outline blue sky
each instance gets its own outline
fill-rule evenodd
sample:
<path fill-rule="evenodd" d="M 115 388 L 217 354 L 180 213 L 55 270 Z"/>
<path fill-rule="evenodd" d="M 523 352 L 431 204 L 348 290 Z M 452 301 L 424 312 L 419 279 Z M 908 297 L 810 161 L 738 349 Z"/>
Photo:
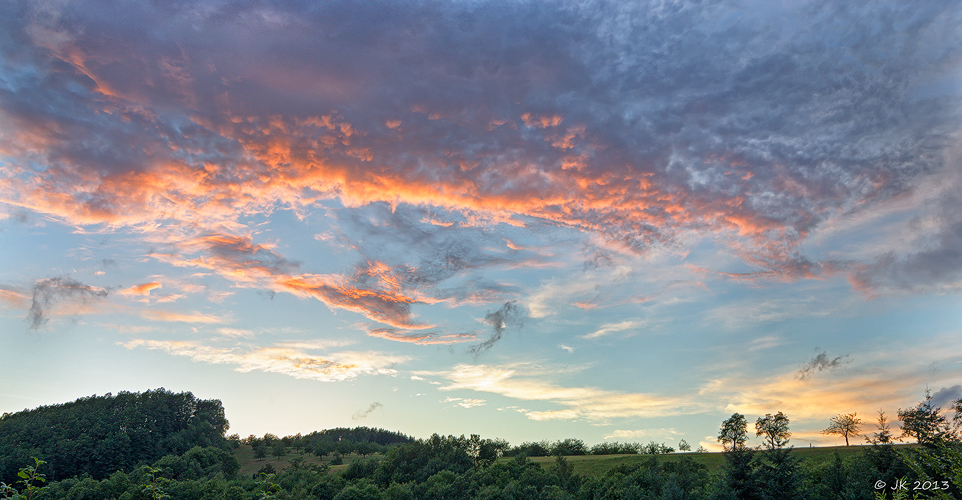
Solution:
<path fill-rule="evenodd" d="M 962 9 L 954 2 L 836 4 L 832 2 L 373 2 L 314 5 L 304 2 L 196 2 L 181 6 L 124 3 L 107 13 L 94 2 L 8 2 L 0 19 L 0 328 L 0 410 L 13 411 L 108 392 L 166 387 L 224 401 L 232 432 L 290 434 L 338 426 L 373 425 L 416 435 L 473 433 L 520 441 L 563 438 L 700 444 L 715 449 L 719 423 L 737 410 L 750 419 L 783 410 L 791 419 L 795 445 L 841 443 L 819 433 L 836 414 L 856 412 L 866 420 L 914 405 L 928 388 L 941 403 L 961 397 L 962 183 Z"/>

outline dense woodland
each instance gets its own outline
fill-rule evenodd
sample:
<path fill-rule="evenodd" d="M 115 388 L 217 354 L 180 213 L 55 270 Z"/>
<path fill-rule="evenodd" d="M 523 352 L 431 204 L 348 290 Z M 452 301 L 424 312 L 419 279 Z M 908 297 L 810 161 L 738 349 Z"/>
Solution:
<path fill-rule="evenodd" d="M 932 405 L 928 397 L 913 408 L 899 411 L 901 437 L 917 442 L 917 447 L 895 447 L 895 436 L 883 413 L 868 439 L 871 445 L 824 461 L 806 461 L 790 445 L 789 417 L 779 413 L 759 418 L 754 428 L 765 443 L 760 449 L 747 447 L 747 419 L 737 413 L 722 423 L 718 439 L 725 447 L 723 463 L 712 469 L 700 458 L 711 454 L 666 455 L 674 450 L 662 444 L 608 443 L 589 447 L 576 438 L 511 446 L 505 440 L 433 435 L 419 440 L 397 432 L 362 427 L 333 429 L 294 436 L 227 436 L 228 426 L 221 402 L 162 390 L 89 397 L 72 402 L 2 416 L 0 429 L 0 498 L 99 500 L 104 499 L 330 499 L 334 500 L 465 499 L 830 499 L 958 498 L 962 479 L 962 404 L 956 401 L 954 418 Z M 570 460 L 579 455 L 611 453 L 646 455 L 596 474 L 576 474 Z M 860 421 L 853 415 L 836 417 L 825 433 L 858 436 Z M 240 475 L 239 450 L 244 450 L 261 469 Z M 268 458 L 295 457 L 278 470 Z M 531 457 L 555 455 L 549 464 L 536 463 Z M 890 490 L 904 478 L 907 491 Z M 877 481 L 886 482 L 886 489 L 876 490 Z"/>

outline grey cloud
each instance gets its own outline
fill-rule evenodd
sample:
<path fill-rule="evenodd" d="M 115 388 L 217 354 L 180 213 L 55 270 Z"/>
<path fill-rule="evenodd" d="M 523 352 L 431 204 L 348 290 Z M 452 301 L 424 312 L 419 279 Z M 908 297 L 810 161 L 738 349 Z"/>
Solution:
<path fill-rule="evenodd" d="M 490 324 L 494 331 L 492 335 L 486 340 L 470 348 L 468 351 L 476 356 L 491 349 L 495 344 L 501 340 L 503 334 L 508 327 L 523 327 L 525 319 L 528 317 L 528 311 L 526 307 L 516 301 L 509 301 L 496 311 L 487 313 L 484 318 L 485 323 Z"/>
<path fill-rule="evenodd" d="M 294 1 L 271 4 L 125 4 L 106 17 L 95 2 L 65 4 L 58 20 L 87 58 L 86 73 L 30 42 L 28 8 L 12 8 L 2 25 L 9 38 L 0 48 L 8 65 L 21 64 L 0 90 L 0 105 L 18 127 L 47 134 L 50 145 L 39 161 L 73 175 L 139 170 L 172 159 L 199 169 L 204 162 L 246 166 L 216 174 L 216 180 L 240 184 L 260 179 L 266 167 L 249 164 L 244 147 L 265 139 L 262 131 L 274 115 L 289 125 L 308 116 L 334 113 L 363 132 L 352 137 L 352 148 L 372 150 L 370 161 L 335 143 L 319 146 L 312 131 L 295 137 L 292 161 L 342 169 L 348 178 L 381 175 L 433 185 L 440 181 L 471 186 L 478 198 L 518 199 L 546 195 L 577 200 L 583 194 L 559 183 L 568 157 L 584 158 L 583 174 L 630 186 L 646 178 L 685 211 L 676 215 L 657 202 L 646 209 L 650 220 L 607 207 L 645 205 L 632 190 L 600 206 L 540 206 L 538 214 L 558 225 L 595 231 L 638 252 L 671 242 L 679 230 L 749 228 L 731 248 L 756 268 L 796 278 L 826 272 L 799 252 L 799 242 L 829 216 L 902 193 L 941 165 L 938 154 L 958 127 L 958 91 L 932 91 L 932 82 L 951 74 L 962 47 L 962 11 L 955 2 L 909 2 L 896 9 L 882 2 L 848 3 L 817 1 L 778 5 L 762 2 L 673 3 L 647 2 L 458 3 L 424 2 L 314 3 Z M 458 272 L 465 248 L 416 249 L 427 263 L 411 278 L 430 282 Z M 548 132 L 525 124 L 522 114 L 562 116 L 564 126 L 584 125 L 584 138 L 565 151 L 553 146 Z M 910 259 L 903 272 L 917 277 L 940 270 L 938 262 L 955 263 L 959 225 L 946 224 L 944 250 Z M 116 209 L 109 195 L 93 191 L 78 201 L 95 214 Z M 148 111 L 122 106 L 113 114 L 100 112 L 126 99 L 144 104 Z M 142 30 L 160 16 L 166 21 L 156 31 Z M 99 84 L 122 97 L 107 99 L 97 88 Z M 254 116 L 256 123 L 233 123 L 239 116 Z M 396 118 L 403 124 L 395 131 L 384 124 Z"/>
<path fill-rule="evenodd" d="M 378 402 L 374 402 L 365 410 L 360 410 L 353 414 L 351 418 L 355 421 L 363 419 L 367 417 L 371 413 L 379 408 L 383 408 L 383 404 Z"/>
<path fill-rule="evenodd" d="M 369 273 L 372 262 L 379 262 L 390 266 L 403 287 L 416 289 L 437 299 L 471 300 L 489 302 L 518 292 L 515 287 L 493 282 L 478 275 L 479 271 L 494 267 L 520 266 L 533 255 L 493 255 L 484 248 L 504 246 L 499 232 L 484 229 L 457 226 L 464 219 L 455 213 L 444 213 L 451 218 L 452 225 L 448 227 L 423 223 L 424 218 L 440 215 L 419 207 L 396 207 L 392 209 L 383 203 L 376 203 L 364 208 L 338 212 L 342 236 L 366 258 L 355 270 L 355 283 L 367 286 L 376 278 Z"/>
<path fill-rule="evenodd" d="M 931 403 L 933 407 L 947 409 L 954 403 L 962 398 L 962 385 L 953 385 L 955 386 L 941 388 L 932 395 Z"/>
<path fill-rule="evenodd" d="M 827 352 L 823 351 L 803 366 L 796 374 L 796 378 L 803 380 L 810 380 L 815 373 L 827 370 L 838 368 L 842 364 L 844 359 L 848 357 L 848 355 L 830 358 Z"/>
<path fill-rule="evenodd" d="M 38 329 L 49 321 L 48 315 L 50 308 L 60 300 L 71 300 L 83 302 L 93 299 L 101 299 L 108 296 L 108 290 L 83 284 L 67 276 L 61 276 L 37 281 L 32 288 L 32 297 L 31 304 L 27 317 L 32 329 Z"/>
<path fill-rule="evenodd" d="M 962 290 L 962 193 L 962 175 L 957 169 L 949 175 L 943 176 L 946 189 L 939 199 L 935 213 L 936 229 L 933 234 L 926 234 L 922 241 L 916 243 L 917 251 L 903 254 L 892 252 L 879 256 L 876 260 L 861 267 L 853 273 L 853 281 L 866 293 L 871 295 L 884 290 L 933 291 L 941 292 Z M 955 161 L 962 161 L 961 155 Z"/>

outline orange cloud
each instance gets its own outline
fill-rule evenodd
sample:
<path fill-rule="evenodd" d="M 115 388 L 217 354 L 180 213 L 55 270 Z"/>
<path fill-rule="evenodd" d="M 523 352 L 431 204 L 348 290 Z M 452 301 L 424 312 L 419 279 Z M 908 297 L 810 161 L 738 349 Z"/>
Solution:
<path fill-rule="evenodd" d="M 395 341 L 421 345 L 444 344 L 448 344 L 470 342 L 474 342 L 478 340 L 476 334 L 472 333 L 462 333 L 448 334 L 432 331 L 417 330 L 417 331 L 404 330 L 396 328 L 365 328 L 369 336 Z"/>
<path fill-rule="evenodd" d="M 180 313 L 162 310 L 145 310 L 140 313 L 142 317 L 152 320 L 168 322 L 200 323 L 203 324 L 214 324 L 225 323 L 224 319 L 218 316 L 210 314 L 205 314 L 197 312 L 189 313 Z"/>
<path fill-rule="evenodd" d="M 150 282 L 132 286 L 117 293 L 127 296 L 149 296 L 151 291 L 152 290 L 162 288 L 162 284 L 159 282 Z"/>

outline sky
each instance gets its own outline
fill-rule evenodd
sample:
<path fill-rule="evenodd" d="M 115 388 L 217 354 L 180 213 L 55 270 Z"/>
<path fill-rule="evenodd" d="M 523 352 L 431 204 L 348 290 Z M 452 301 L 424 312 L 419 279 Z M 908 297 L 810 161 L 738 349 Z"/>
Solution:
<path fill-rule="evenodd" d="M 842 438 L 820 434 L 835 414 L 857 412 L 871 433 L 877 413 L 912 407 L 929 389 L 940 406 L 962 397 L 962 10 L 956 1 L 715 1 L 280 1 L 102 2 L 10 0 L 0 7 L 0 411 L 16 411 L 97 394 L 164 388 L 222 400 L 233 433 L 286 435 L 341 426 L 381 427 L 417 436 L 475 433 L 512 442 L 579 438 L 590 444 L 611 441 L 687 443 L 716 450 L 720 422 L 738 411 L 750 421 L 782 410 L 790 419 L 794 446 L 843 444 Z"/>

